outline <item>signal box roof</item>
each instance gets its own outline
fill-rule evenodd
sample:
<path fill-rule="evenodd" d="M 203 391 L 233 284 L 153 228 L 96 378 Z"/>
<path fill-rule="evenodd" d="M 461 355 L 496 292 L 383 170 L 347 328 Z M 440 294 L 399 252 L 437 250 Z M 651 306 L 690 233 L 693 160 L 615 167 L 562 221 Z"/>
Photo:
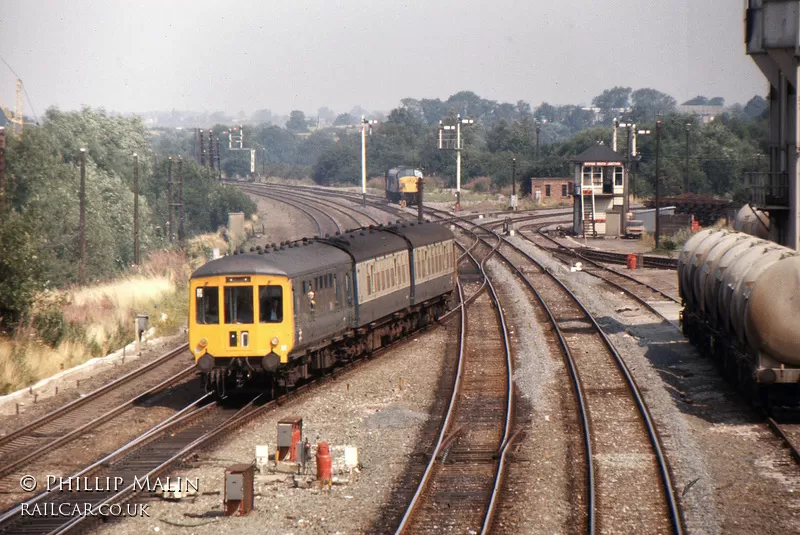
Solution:
<path fill-rule="evenodd" d="M 608 146 L 600 144 L 594 144 L 586 150 L 572 159 L 573 162 L 581 163 L 592 162 L 620 162 L 620 166 L 625 158 L 620 154 L 614 151 Z"/>
<path fill-rule="evenodd" d="M 295 246 L 275 250 L 270 248 L 261 254 L 254 252 L 228 256 L 211 261 L 200 267 L 192 274 L 192 278 L 224 275 L 271 275 L 293 277 L 316 271 L 322 267 L 329 267 L 337 265 L 350 265 L 351 261 L 349 256 L 344 252 L 327 244 L 312 241 L 305 244 L 299 243 Z"/>

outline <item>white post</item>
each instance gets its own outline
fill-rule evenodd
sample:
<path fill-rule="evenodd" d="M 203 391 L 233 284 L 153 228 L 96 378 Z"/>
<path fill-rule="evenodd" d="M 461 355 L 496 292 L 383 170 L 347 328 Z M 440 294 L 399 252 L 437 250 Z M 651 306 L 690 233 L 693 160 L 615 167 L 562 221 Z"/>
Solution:
<path fill-rule="evenodd" d="M 460 129 L 461 119 L 460 114 L 457 117 L 457 122 L 456 126 L 457 132 L 457 143 L 456 147 L 457 157 L 457 167 L 456 171 L 457 177 L 456 206 L 456 211 L 460 211 L 460 201 L 461 179 L 461 140 Z"/>
<path fill-rule="evenodd" d="M 362 114 L 361 150 L 362 170 L 362 206 L 366 208 L 366 130 L 367 122 L 364 116 Z"/>
<path fill-rule="evenodd" d="M 616 152 L 617 150 L 617 137 L 618 123 L 617 119 L 614 119 L 612 125 L 613 123 L 612 142 L 612 150 Z"/>

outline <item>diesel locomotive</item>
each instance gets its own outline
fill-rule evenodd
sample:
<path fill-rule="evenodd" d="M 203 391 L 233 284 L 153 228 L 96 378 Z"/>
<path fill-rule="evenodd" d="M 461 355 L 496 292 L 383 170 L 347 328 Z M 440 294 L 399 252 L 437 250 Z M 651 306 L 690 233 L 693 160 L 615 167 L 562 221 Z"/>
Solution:
<path fill-rule="evenodd" d="M 453 235 L 449 228 L 426 222 L 364 228 L 332 236 L 254 248 L 248 253 L 235 254 L 208 262 L 193 273 L 190 282 L 189 346 L 207 389 L 221 394 L 243 388 L 265 390 L 280 385 L 287 386 L 364 353 L 368 353 L 434 321 L 447 310 L 447 300 L 454 292 L 456 277 L 456 260 Z"/>
<path fill-rule="evenodd" d="M 800 331 L 797 320 L 800 315 L 800 257 L 796 251 L 744 233 L 708 228 L 698 233 L 685 243 L 678 264 L 679 289 L 684 306 L 682 317 L 683 332 L 692 343 L 719 362 L 726 376 L 759 403 L 766 406 L 781 405 L 796 405 L 800 399 Z"/>
<path fill-rule="evenodd" d="M 406 166 L 399 166 L 394 168 L 387 170 L 385 176 L 385 191 L 387 200 L 406 206 L 416 205 L 419 199 L 418 180 L 424 178 L 421 171 L 412 167 Z"/>

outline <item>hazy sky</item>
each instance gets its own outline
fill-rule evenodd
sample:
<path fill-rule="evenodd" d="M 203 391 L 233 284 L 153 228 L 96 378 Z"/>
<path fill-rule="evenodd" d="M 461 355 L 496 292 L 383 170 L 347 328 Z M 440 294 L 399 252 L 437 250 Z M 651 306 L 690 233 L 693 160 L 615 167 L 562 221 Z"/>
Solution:
<path fill-rule="evenodd" d="M 180 110 L 248 112 L 267 107 L 280 114 L 299 108 L 313 115 L 323 104 L 341 113 L 358 104 L 368 109 L 390 110 L 404 97 L 446 98 L 458 90 L 471 90 L 483 97 L 501 101 L 588 105 L 593 97 L 611 86 L 651 87 L 667 92 L 681 102 L 699 94 L 724 97 L 729 104 L 767 93 L 767 83 L 744 50 L 743 0 L 496 0 L 492 2 L 471 0 L 278 0 L 106 1 L 3 0 L 0 12 L 0 54 L 22 78 L 37 114 L 54 105 L 66 110 L 88 105 L 119 111 Z M 0 102 L 13 106 L 15 76 L 0 63 Z"/>

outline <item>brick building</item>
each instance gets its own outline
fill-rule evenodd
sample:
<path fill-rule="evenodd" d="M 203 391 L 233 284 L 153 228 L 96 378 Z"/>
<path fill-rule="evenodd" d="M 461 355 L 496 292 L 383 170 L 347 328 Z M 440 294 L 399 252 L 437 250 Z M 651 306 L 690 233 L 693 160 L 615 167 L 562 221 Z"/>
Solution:
<path fill-rule="evenodd" d="M 531 197 L 538 202 L 571 202 L 573 179 L 569 177 L 534 177 L 530 179 L 530 185 Z"/>

